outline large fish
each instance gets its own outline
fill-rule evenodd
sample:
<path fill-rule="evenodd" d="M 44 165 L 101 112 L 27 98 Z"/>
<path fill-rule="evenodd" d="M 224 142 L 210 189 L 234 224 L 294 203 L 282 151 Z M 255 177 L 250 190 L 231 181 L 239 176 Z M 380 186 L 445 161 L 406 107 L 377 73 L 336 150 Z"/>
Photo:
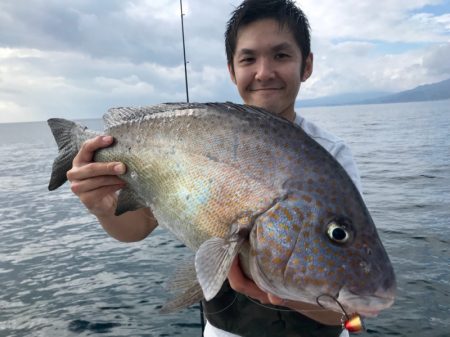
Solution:
<path fill-rule="evenodd" d="M 195 273 L 198 281 L 179 283 L 192 303 L 203 295 L 207 301 L 215 296 L 226 278 L 232 261 L 240 253 L 244 271 L 262 289 L 285 299 L 316 304 L 320 297 L 320 304 L 341 313 L 338 301 L 347 311 L 371 316 L 392 305 L 396 286 L 393 269 L 368 211 L 359 192 L 341 165 L 324 149 L 296 125 L 257 108 L 229 103 L 187 104 L 167 104 L 138 108 L 113 108 L 104 116 L 105 128 L 104 133 L 113 136 L 116 141 L 114 145 L 96 152 L 94 160 L 99 162 L 120 161 L 126 164 L 127 172 L 121 177 L 128 185 L 120 192 L 116 214 L 144 207 L 151 208 L 159 224 L 167 228 L 195 253 Z M 59 148 L 60 153 L 54 163 L 49 189 L 56 189 L 66 181 L 66 174 L 83 142 L 99 134 L 75 123 L 61 119 L 49 119 L 49 123 Z M 189 299 L 181 297 L 181 303 Z M 181 304 L 173 301 L 174 307 Z"/>

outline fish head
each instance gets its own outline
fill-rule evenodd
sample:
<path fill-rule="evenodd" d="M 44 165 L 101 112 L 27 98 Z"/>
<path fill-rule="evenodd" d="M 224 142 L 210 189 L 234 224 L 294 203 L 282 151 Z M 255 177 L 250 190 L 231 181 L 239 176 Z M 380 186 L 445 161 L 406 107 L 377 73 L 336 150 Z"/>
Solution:
<path fill-rule="evenodd" d="M 285 299 L 320 305 L 328 309 L 342 312 L 341 306 L 349 313 L 358 313 L 364 316 L 376 316 L 380 310 L 387 308 L 393 304 L 396 286 L 394 273 L 391 263 L 378 235 L 371 217 L 358 191 L 354 190 L 356 194 L 349 194 L 341 201 L 314 193 L 289 195 L 257 218 L 250 234 L 249 270 L 252 278 L 261 289 Z"/>

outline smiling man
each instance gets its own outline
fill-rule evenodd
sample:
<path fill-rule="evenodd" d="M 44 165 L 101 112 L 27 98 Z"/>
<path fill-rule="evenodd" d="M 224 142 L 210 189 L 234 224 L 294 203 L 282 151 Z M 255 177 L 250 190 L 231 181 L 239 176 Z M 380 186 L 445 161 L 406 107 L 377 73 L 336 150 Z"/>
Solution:
<path fill-rule="evenodd" d="M 286 25 L 282 25 L 275 19 L 268 18 L 259 20 L 242 27 L 238 32 L 237 37 L 236 50 L 228 66 L 232 81 L 236 84 L 239 93 L 246 104 L 253 105 L 264 108 L 271 112 L 291 121 L 295 119 L 294 105 L 301 83 L 309 78 L 312 72 L 313 62 L 312 52 L 306 55 L 305 60 L 293 34 Z"/>

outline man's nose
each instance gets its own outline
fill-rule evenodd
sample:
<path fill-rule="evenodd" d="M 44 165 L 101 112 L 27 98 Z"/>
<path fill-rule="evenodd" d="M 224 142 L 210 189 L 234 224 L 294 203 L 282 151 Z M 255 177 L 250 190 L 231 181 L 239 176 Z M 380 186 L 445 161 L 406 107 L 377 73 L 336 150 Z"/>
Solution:
<path fill-rule="evenodd" d="M 265 81 L 269 80 L 273 78 L 275 73 L 272 61 L 266 58 L 261 58 L 257 64 L 257 66 L 255 78 L 256 79 L 260 81 Z"/>

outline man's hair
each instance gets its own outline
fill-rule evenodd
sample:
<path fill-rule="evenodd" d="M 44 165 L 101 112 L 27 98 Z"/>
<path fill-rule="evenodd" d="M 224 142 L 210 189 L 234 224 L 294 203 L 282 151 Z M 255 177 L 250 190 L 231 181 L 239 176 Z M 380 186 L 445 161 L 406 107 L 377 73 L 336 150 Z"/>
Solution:
<path fill-rule="evenodd" d="M 299 47 L 302 54 L 302 61 L 301 72 L 303 75 L 306 59 L 310 53 L 310 26 L 307 18 L 301 9 L 297 7 L 293 1 L 289 0 L 244 0 L 232 13 L 232 15 L 227 24 L 225 35 L 225 45 L 228 65 L 230 65 L 233 72 L 234 72 L 233 58 L 236 50 L 237 41 L 237 37 L 239 29 L 249 24 L 262 19 L 275 19 L 280 25 L 280 27 L 286 27 L 293 35 Z"/>

